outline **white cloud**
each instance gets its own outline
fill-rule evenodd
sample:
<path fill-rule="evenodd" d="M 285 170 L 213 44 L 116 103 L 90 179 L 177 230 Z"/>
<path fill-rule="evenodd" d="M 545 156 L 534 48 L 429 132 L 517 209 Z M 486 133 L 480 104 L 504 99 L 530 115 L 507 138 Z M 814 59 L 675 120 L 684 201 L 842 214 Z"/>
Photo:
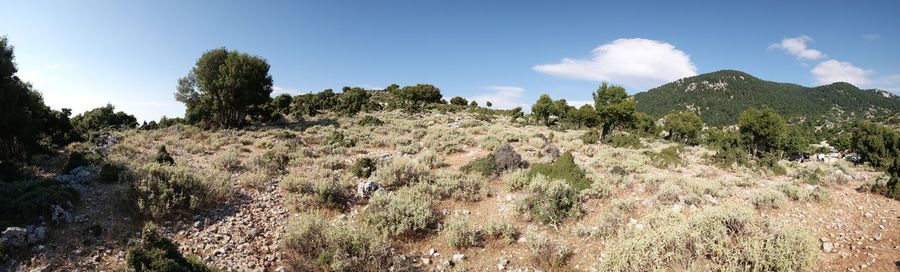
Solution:
<path fill-rule="evenodd" d="M 512 86 L 489 86 L 484 88 L 492 92 L 469 97 L 467 97 L 467 100 L 473 100 L 478 102 L 480 106 L 484 106 L 487 101 L 492 102 L 492 108 L 499 109 L 511 109 L 517 107 L 523 107 L 523 109 L 527 109 L 530 105 L 521 101 L 521 99 L 526 90 L 520 87 Z"/>
<path fill-rule="evenodd" d="M 665 42 L 639 38 L 618 39 L 610 43 L 602 45 L 594 49 L 589 59 L 576 59 L 564 58 L 560 63 L 536 65 L 533 69 L 542 73 L 573 79 L 599 81 L 609 81 L 616 84 L 621 84 L 632 88 L 636 88 L 640 91 L 682 78 L 697 75 L 697 70 L 686 53 Z"/>
<path fill-rule="evenodd" d="M 869 78 L 873 73 L 873 71 L 857 67 L 848 62 L 844 62 L 832 59 L 821 62 L 810 71 L 819 84 L 828 84 L 836 82 L 847 82 L 857 86 L 866 86 L 873 81 Z"/>
<path fill-rule="evenodd" d="M 867 34 L 863 35 L 863 39 L 870 41 L 874 41 L 880 39 L 880 35 L 876 33 L 872 34 Z"/>
<path fill-rule="evenodd" d="M 298 89 L 286 88 L 278 86 L 273 86 L 272 89 L 273 90 L 272 95 L 275 96 L 282 94 L 297 95 L 308 93 L 310 92 Z"/>
<path fill-rule="evenodd" d="M 812 41 L 811 37 L 804 35 L 792 38 L 787 38 L 783 39 L 780 43 L 772 44 L 769 48 L 777 48 L 785 50 L 788 53 L 797 57 L 798 59 L 815 60 L 823 58 L 825 56 L 821 51 L 809 48 L 808 48 L 806 43 Z"/>

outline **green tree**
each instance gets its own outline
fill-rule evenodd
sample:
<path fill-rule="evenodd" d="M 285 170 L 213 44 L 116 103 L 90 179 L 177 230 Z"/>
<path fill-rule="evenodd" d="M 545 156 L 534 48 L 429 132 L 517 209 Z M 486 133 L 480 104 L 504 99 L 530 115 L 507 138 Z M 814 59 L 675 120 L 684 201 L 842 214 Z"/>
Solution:
<path fill-rule="evenodd" d="M 588 127 L 588 128 L 597 126 L 599 122 L 598 116 L 594 108 L 590 105 L 586 104 L 577 109 L 573 108 L 570 111 L 568 115 L 572 122 L 578 126 L 583 127 Z"/>
<path fill-rule="evenodd" d="M 635 110 L 635 100 L 629 96 L 623 87 L 614 85 L 609 85 L 604 81 L 595 93 L 592 94 L 595 104 L 594 106 L 599 116 L 599 120 L 602 124 L 602 136 L 605 138 L 608 134 L 614 130 L 630 126 L 634 118 Z"/>
<path fill-rule="evenodd" d="M 539 98 L 532 106 L 531 110 L 533 115 L 543 122 L 542 123 L 548 126 L 550 123 L 550 117 L 552 114 L 553 101 L 551 97 L 546 94 L 542 94 Z"/>
<path fill-rule="evenodd" d="M 700 133 L 703 127 L 703 121 L 696 113 L 688 111 L 670 112 L 665 118 L 664 129 L 669 132 L 668 139 L 674 141 L 690 145 L 695 145 L 699 143 L 700 137 Z"/>
<path fill-rule="evenodd" d="M 401 107 L 409 111 L 418 111 L 424 108 L 425 105 L 432 103 L 437 103 L 442 99 L 442 95 L 440 89 L 430 84 L 419 84 L 412 86 L 406 86 L 402 88 L 392 88 L 393 85 L 389 87 L 391 94 L 397 98 L 401 104 Z"/>
<path fill-rule="evenodd" d="M 269 104 L 271 109 L 275 112 L 284 115 L 288 115 L 291 110 L 291 106 L 293 99 L 289 94 L 283 93 L 273 98 Z"/>
<path fill-rule="evenodd" d="M 873 166 L 877 168 L 884 169 L 890 166 L 894 162 L 894 158 L 900 157 L 900 133 L 888 127 L 863 120 L 855 123 L 851 129 L 851 150 L 859 154 L 862 160 L 868 162 Z"/>
<path fill-rule="evenodd" d="M 256 107 L 262 106 L 271 100 L 272 84 L 272 78 L 269 74 L 270 65 L 262 58 L 235 51 L 230 51 L 224 48 L 220 48 L 205 52 L 197 61 L 195 66 L 188 75 L 178 80 L 178 86 L 175 96 L 177 100 L 184 103 L 187 107 L 185 116 L 189 122 L 200 123 L 208 126 L 232 128 L 242 126 L 245 122 L 247 115 Z"/>
<path fill-rule="evenodd" d="M 91 134 L 110 129 L 125 129 L 137 127 L 137 122 L 135 117 L 124 112 L 120 111 L 116 112 L 114 105 L 108 104 L 105 106 L 93 109 L 81 114 L 77 115 L 70 120 L 75 130 L 88 138 L 92 138 Z"/>
<path fill-rule="evenodd" d="M 469 103 L 468 102 L 465 98 L 458 96 L 451 98 L 450 103 L 450 104 L 460 106 L 465 106 Z"/>
<path fill-rule="evenodd" d="M 489 108 L 492 107 L 493 103 L 489 101 L 486 101 L 485 105 Z"/>
<path fill-rule="evenodd" d="M 359 112 L 366 108 L 370 101 L 370 94 L 362 88 L 356 87 L 353 88 L 345 87 L 343 92 L 340 96 L 339 100 L 339 104 L 337 107 L 341 114 L 348 115 L 354 115 Z"/>
<path fill-rule="evenodd" d="M 783 117 L 769 107 L 764 107 L 761 111 L 754 107 L 750 107 L 741 113 L 738 119 L 738 125 L 741 138 L 744 143 L 749 149 L 752 155 L 760 159 L 762 154 L 773 154 L 782 150 L 784 140 L 787 135 L 787 128 L 786 123 Z M 781 157 L 778 153 L 777 157 Z"/>

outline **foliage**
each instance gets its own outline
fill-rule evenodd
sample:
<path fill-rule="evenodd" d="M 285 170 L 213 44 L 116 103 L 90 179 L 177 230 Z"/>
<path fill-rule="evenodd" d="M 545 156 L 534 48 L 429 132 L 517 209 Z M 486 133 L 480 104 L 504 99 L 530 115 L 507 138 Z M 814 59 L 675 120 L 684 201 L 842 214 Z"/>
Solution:
<path fill-rule="evenodd" d="M 780 114 L 790 119 L 796 117 L 805 119 L 809 122 L 816 122 L 820 120 L 840 120 L 850 117 L 867 116 L 872 113 L 896 112 L 900 110 L 900 100 L 895 97 L 884 97 L 881 92 L 874 90 L 862 90 L 850 84 L 841 82 L 810 88 L 794 84 L 765 81 L 743 72 L 730 70 L 724 70 L 678 80 L 635 95 L 637 110 L 648 113 L 655 118 L 659 118 L 672 111 L 703 109 L 699 113 L 704 122 L 712 126 L 734 125 L 740 113 L 748 108 L 768 106 Z"/>
<path fill-rule="evenodd" d="M 297 117 L 308 116 L 315 116 L 324 111 L 329 111 L 334 109 L 338 103 L 338 96 L 330 89 L 326 89 L 321 92 L 305 94 L 294 97 L 291 106 L 291 111 L 293 115 Z"/>
<path fill-rule="evenodd" d="M 363 89 L 358 87 L 351 88 L 349 87 L 345 87 L 342 94 L 339 97 L 337 108 L 338 112 L 345 115 L 354 115 L 361 111 L 369 108 L 371 95 Z"/>
<path fill-rule="evenodd" d="M 742 144 L 740 134 L 735 130 L 712 128 L 706 131 L 706 136 L 704 141 L 707 146 L 716 151 L 712 158 L 716 162 L 723 166 L 730 167 L 735 164 L 742 165 L 746 164 L 749 160 L 748 153 Z"/>
<path fill-rule="evenodd" d="M 689 145 L 695 145 L 699 144 L 700 137 L 700 133 L 703 128 L 703 123 L 699 116 L 696 113 L 688 111 L 681 111 L 679 112 L 673 112 L 665 116 L 665 123 L 663 127 L 669 133 L 667 139 Z"/>
<path fill-rule="evenodd" d="M 544 268 L 552 271 L 563 268 L 567 265 L 570 260 L 574 255 L 573 250 L 569 247 L 562 243 L 552 240 L 547 235 L 536 235 L 529 238 L 527 245 L 531 253 L 532 259 L 538 267 Z"/>
<path fill-rule="evenodd" d="M 529 195 L 518 204 L 518 212 L 528 215 L 542 223 L 556 225 L 560 224 L 566 218 L 580 214 L 581 210 L 581 204 L 577 190 L 564 181 L 557 179 L 552 179 L 541 174 L 537 174 L 532 179 L 528 187 Z"/>
<path fill-rule="evenodd" d="M 372 158 L 364 157 L 356 160 L 351 166 L 349 170 L 354 176 L 362 178 L 366 178 L 370 177 L 372 173 L 376 170 L 376 162 Z"/>
<path fill-rule="evenodd" d="M 9 43 L 5 36 L 0 36 L 0 106 L 0 161 L 6 162 L 27 161 L 26 158 L 30 155 L 43 152 L 49 148 L 66 145 L 78 138 L 69 120 L 71 109 L 54 110 L 46 105 L 41 94 L 32 88 L 31 84 L 23 81 L 16 75 L 18 71 L 14 59 L 13 47 Z M 8 166 L 21 166 L 17 164 Z M 11 171 L 15 167 L 10 167 Z"/>
<path fill-rule="evenodd" d="M 451 198 L 462 201 L 477 201 L 481 200 L 483 196 L 487 194 L 487 181 L 484 176 L 476 174 L 468 174 L 464 175 L 456 171 L 438 171 L 434 183 L 429 186 L 428 191 L 433 195 L 442 199 Z"/>
<path fill-rule="evenodd" d="M 556 100 L 554 101 L 549 95 L 545 94 L 539 97 L 539 98 L 532 107 L 532 112 L 534 116 L 541 120 L 543 124 L 550 125 L 556 119 L 560 120 L 566 118 L 570 109 L 565 99 Z"/>
<path fill-rule="evenodd" d="M 601 138 L 600 131 L 595 129 L 591 129 L 586 132 L 580 137 L 583 143 L 588 144 L 596 144 L 600 139 Z"/>
<path fill-rule="evenodd" d="M 756 217 L 751 209 L 735 205 L 724 205 L 704 209 L 685 218 L 680 216 L 663 216 L 650 222 L 648 228 L 621 236 L 607 245 L 600 267 L 606 271 L 645 271 L 668 270 L 708 271 L 813 271 L 819 256 L 818 244 L 810 231 L 791 225 L 774 224 L 763 217 Z"/>
<path fill-rule="evenodd" d="M 495 167 L 495 171 L 500 172 L 517 169 L 523 166 L 523 162 L 520 155 L 517 153 L 515 151 L 509 143 L 505 143 L 498 147 L 492 154 L 493 158 Z"/>
<path fill-rule="evenodd" d="M 400 187 L 410 184 L 414 184 L 424 180 L 429 173 L 427 168 L 413 160 L 403 157 L 396 156 L 391 158 L 375 170 L 375 180 L 388 187 Z"/>
<path fill-rule="evenodd" d="M 10 226 L 24 225 L 37 222 L 38 218 L 50 218 L 52 205 L 59 205 L 63 206 L 69 203 L 77 201 L 79 197 L 78 192 L 74 189 L 53 181 L 31 180 L 18 180 L 20 181 L 0 182 L 0 229 L 5 229 Z"/>
<path fill-rule="evenodd" d="M 137 122 L 135 117 L 121 111 L 115 112 L 115 107 L 108 103 L 106 106 L 93 109 L 73 117 L 71 122 L 76 132 L 84 136 L 88 139 L 92 139 L 96 134 L 104 130 L 113 129 L 125 129 L 137 127 Z"/>
<path fill-rule="evenodd" d="M 750 202 L 758 209 L 775 209 L 780 208 L 784 204 L 785 200 L 785 196 L 782 192 L 771 189 L 762 189 L 753 192 L 750 196 Z"/>
<path fill-rule="evenodd" d="M 503 240 L 510 244 L 515 243 L 518 239 L 521 233 L 511 224 L 507 222 L 502 222 L 490 221 L 484 228 L 483 234 L 488 238 Z"/>
<path fill-rule="evenodd" d="M 678 146 L 672 146 L 662 149 L 661 151 L 657 152 L 648 151 L 647 154 L 652 164 L 658 168 L 669 168 L 673 167 L 684 166 L 685 164 L 682 160 L 681 156 L 679 155 L 682 151 L 682 147 Z"/>
<path fill-rule="evenodd" d="M 777 152 L 783 150 L 782 145 L 787 135 L 787 128 L 785 120 L 776 112 L 767 106 L 758 111 L 755 107 L 751 107 L 740 114 L 738 121 L 739 130 L 743 144 L 748 147 L 749 151 L 759 159 L 763 154 Z"/>
<path fill-rule="evenodd" d="M 126 172 L 126 168 L 123 164 L 114 162 L 108 162 L 102 164 L 98 176 L 98 181 L 105 183 L 116 183 L 120 181 L 122 177 Z"/>
<path fill-rule="evenodd" d="M 365 212 L 364 222 L 369 226 L 383 235 L 397 237 L 411 235 L 421 232 L 429 228 L 429 226 L 437 221 L 437 216 L 433 209 L 433 198 L 424 191 L 408 187 L 404 187 L 397 191 L 374 195 L 369 201 L 369 205 Z"/>
<path fill-rule="evenodd" d="M 444 230 L 444 236 L 449 246 L 459 249 L 464 249 L 472 247 L 477 247 L 482 245 L 483 241 L 482 233 L 477 229 L 471 226 L 467 221 L 458 220 L 456 221 L 451 221 Z"/>
<path fill-rule="evenodd" d="M 583 127 L 592 128 L 597 126 L 600 122 L 599 117 L 597 113 L 591 105 L 586 104 L 577 109 L 573 108 L 572 107 L 567 115 L 570 120 L 574 124 L 579 127 Z"/>
<path fill-rule="evenodd" d="M 161 164 L 175 165 L 175 162 L 171 155 L 168 152 L 165 145 L 161 145 L 158 150 L 154 160 L 158 163 Z"/>
<path fill-rule="evenodd" d="M 491 176 L 497 171 L 498 167 L 495 161 L 494 155 L 491 154 L 484 157 L 473 160 L 464 165 L 460 167 L 460 170 L 467 173 L 472 173 L 472 172 L 480 174 L 484 176 Z"/>
<path fill-rule="evenodd" d="M 531 168 L 529 175 L 532 179 L 537 175 L 542 175 L 550 179 L 557 180 L 562 180 L 577 191 L 579 191 L 590 187 L 592 181 L 587 178 L 585 171 L 578 166 L 574 161 L 574 156 L 568 151 L 564 153 L 551 164 L 534 164 Z"/>
<path fill-rule="evenodd" d="M 185 257 L 178 251 L 178 246 L 169 239 L 161 235 L 157 227 L 151 223 L 147 223 L 141 233 L 141 242 L 135 247 L 129 248 L 126 258 L 126 271 L 145 271 L 149 272 L 180 271 L 194 271 L 198 272 L 203 271 L 215 271 L 204 264 L 194 257 Z"/>
<path fill-rule="evenodd" d="M 230 128 L 239 127 L 245 124 L 247 115 L 256 111 L 271 100 L 272 84 L 272 78 L 269 74 L 269 65 L 265 59 L 236 51 L 230 51 L 224 48 L 220 48 L 205 52 L 197 61 L 195 67 L 184 77 L 178 80 L 176 99 L 181 102 L 187 107 L 185 115 L 187 121 L 207 126 Z"/>
<path fill-rule="evenodd" d="M 370 115 L 367 115 L 363 117 L 358 121 L 357 125 L 362 126 L 381 126 L 385 123 L 382 120 Z"/>
<path fill-rule="evenodd" d="M 231 195 L 232 187 L 230 179 L 227 174 L 188 168 L 184 166 L 178 166 L 150 163 L 138 167 L 126 176 L 128 183 L 126 196 L 135 200 L 138 210 L 153 218 L 161 218 L 193 212 L 227 198 Z"/>
<path fill-rule="evenodd" d="M 298 195 L 289 195 L 289 199 L 295 202 L 296 206 L 302 208 L 299 210 L 318 207 L 322 207 L 336 209 L 340 210 L 344 209 L 351 198 L 350 191 L 341 184 L 338 180 L 333 177 L 318 177 L 311 179 L 295 175 L 292 175 L 284 178 L 279 185 L 287 192 L 291 194 L 300 194 Z"/>
<path fill-rule="evenodd" d="M 462 106 L 466 106 L 468 103 L 468 102 L 465 98 L 458 96 L 451 98 L 449 102 L 452 105 Z"/>
<path fill-rule="evenodd" d="M 639 136 L 630 133 L 624 132 L 615 132 L 605 136 L 602 140 L 602 142 L 611 146 L 618 148 L 630 148 L 634 149 L 643 148 L 644 146 Z"/>
<path fill-rule="evenodd" d="M 505 174 L 502 178 L 503 182 L 513 191 L 519 190 L 527 187 L 530 182 L 531 178 L 529 175 L 530 171 L 523 169 L 516 169 L 518 170 L 511 171 Z"/>
<path fill-rule="evenodd" d="M 877 179 L 872 182 L 868 182 L 861 187 L 860 186 L 860 191 L 868 191 L 881 194 L 893 199 L 900 200 L 900 157 L 894 159 L 893 165 L 888 170 L 885 177 Z"/>
<path fill-rule="evenodd" d="M 250 165 L 257 170 L 265 173 L 270 176 L 280 175 L 286 172 L 285 168 L 291 158 L 286 152 L 280 149 L 270 149 L 251 160 Z"/>
<path fill-rule="evenodd" d="M 353 227 L 347 223 L 340 221 L 329 221 L 318 215 L 310 214 L 303 214 L 289 222 L 283 233 L 279 246 L 285 254 L 286 260 L 293 270 L 302 271 L 380 271 L 384 268 L 394 265 L 394 257 L 388 243 L 381 238 L 366 230 Z"/>
<path fill-rule="evenodd" d="M 634 119 L 635 109 L 635 100 L 628 95 L 623 87 L 614 85 L 609 85 L 604 81 L 595 93 L 592 93 L 595 105 L 594 106 L 599 116 L 599 122 L 602 123 L 602 136 L 606 138 L 613 130 L 631 126 Z"/>
<path fill-rule="evenodd" d="M 894 158 L 900 157 L 900 132 L 885 126 L 866 121 L 859 121 L 854 124 L 851 129 L 852 135 L 850 149 L 860 155 L 862 161 L 868 162 L 873 166 L 880 169 L 887 169 L 893 162 Z"/>
<path fill-rule="evenodd" d="M 442 97 L 440 89 L 430 84 L 419 84 L 412 86 L 406 86 L 402 88 L 394 88 L 390 90 L 391 94 L 398 99 L 400 105 L 399 107 L 408 111 L 418 111 L 424 108 L 426 104 L 434 103 L 438 103 Z"/>

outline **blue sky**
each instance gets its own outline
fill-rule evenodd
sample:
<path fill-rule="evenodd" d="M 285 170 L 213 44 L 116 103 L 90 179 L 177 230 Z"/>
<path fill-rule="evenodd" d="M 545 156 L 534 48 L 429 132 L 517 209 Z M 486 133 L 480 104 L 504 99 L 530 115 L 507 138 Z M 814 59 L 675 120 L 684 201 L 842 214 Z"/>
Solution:
<path fill-rule="evenodd" d="M 588 1 L 342 1 L 0 1 L 0 35 L 6 35 L 14 46 L 21 77 L 31 81 L 54 108 L 69 107 L 78 113 L 109 102 L 143 120 L 158 119 L 161 115 L 182 116 L 184 108 L 172 98 L 177 79 L 186 74 L 203 51 L 222 46 L 267 58 L 278 92 L 296 93 L 348 86 L 383 87 L 389 84 L 433 83 L 447 95 L 491 100 L 501 108 L 531 103 L 542 93 L 576 102 L 587 101 L 601 79 L 626 86 L 631 93 L 643 91 L 672 79 L 724 69 L 738 69 L 764 79 L 812 86 L 837 80 L 848 81 L 865 87 L 900 92 L 900 1 L 688 1 L 631 1 L 627 3 Z"/>

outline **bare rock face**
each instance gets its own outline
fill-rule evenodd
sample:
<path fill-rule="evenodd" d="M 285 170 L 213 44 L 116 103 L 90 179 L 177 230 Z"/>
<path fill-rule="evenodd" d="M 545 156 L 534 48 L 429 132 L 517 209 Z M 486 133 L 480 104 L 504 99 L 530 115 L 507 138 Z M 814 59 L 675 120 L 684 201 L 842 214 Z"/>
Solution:
<path fill-rule="evenodd" d="M 13 247 L 21 247 L 27 245 L 27 238 L 28 232 L 26 228 L 16 227 L 10 227 L 4 230 L 0 236 L 0 244 Z"/>

